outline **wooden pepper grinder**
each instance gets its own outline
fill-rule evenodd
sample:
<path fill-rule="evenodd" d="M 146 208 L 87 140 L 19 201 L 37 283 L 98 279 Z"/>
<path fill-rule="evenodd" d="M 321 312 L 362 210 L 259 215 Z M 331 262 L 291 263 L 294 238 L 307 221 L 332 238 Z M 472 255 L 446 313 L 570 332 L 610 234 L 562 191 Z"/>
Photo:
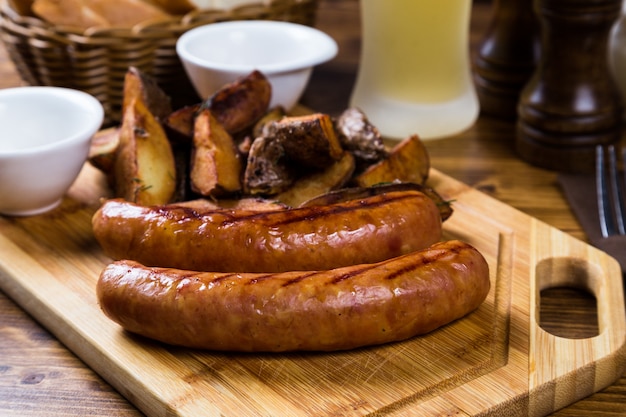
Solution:
<path fill-rule="evenodd" d="M 539 58 L 540 39 L 539 22 L 534 12 L 532 0 L 494 0 L 492 7 L 492 15 L 490 23 L 484 38 L 480 44 L 474 65 L 474 79 L 480 103 L 481 112 L 487 115 L 509 119 L 517 118 L 517 107 L 521 91 L 528 81 L 534 71 Z"/>
<path fill-rule="evenodd" d="M 535 0 L 535 11 L 540 20 L 542 31 L 541 58 L 531 79 L 522 92 L 518 109 L 516 149 L 521 157 L 532 164 L 549 169 L 566 172 L 592 172 L 594 165 L 594 150 L 596 145 L 612 143 L 619 141 L 621 114 L 621 98 L 608 66 L 608 39 L 612 26 L 620 15 L 622 0 Z"/>

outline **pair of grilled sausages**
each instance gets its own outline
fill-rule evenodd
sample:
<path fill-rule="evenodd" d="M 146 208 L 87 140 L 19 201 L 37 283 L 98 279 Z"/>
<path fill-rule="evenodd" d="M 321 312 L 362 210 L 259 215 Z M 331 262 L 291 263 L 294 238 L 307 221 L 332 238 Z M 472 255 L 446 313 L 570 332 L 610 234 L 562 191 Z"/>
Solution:
<path fill-rule="evenodd" d="M 485 258 L 472 246 L 460 241 L 435 242 L 441 239 L 441 221 L 437 207 L 420 192 L 387 193 L 360 200 L 329 205 L 280 211 L 260 212 L 217 210 L 204 213 L 181 207 L 142 207 L 116 200 L 106 202 L 93 219 L 95 235 L 107 254 L 120 260 L 109 265 L 101 274 L 97 287 L 98 299 L 106 315 L 129 331 L 170 344 L 214 350 L 264 352 L 342 350 L 402 340 L 431 331 L 471 312 L 483 302 L 490 289 L 489 272 Z"/>

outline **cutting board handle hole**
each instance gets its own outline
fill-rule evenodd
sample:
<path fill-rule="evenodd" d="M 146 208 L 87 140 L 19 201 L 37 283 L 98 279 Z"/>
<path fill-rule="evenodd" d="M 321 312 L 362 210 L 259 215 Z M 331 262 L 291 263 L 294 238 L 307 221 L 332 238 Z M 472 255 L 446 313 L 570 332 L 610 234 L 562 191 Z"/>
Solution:
<path fill-rule="evenodd" d="M 598 315 L 596 291 L 598 286 L 599 273 L 594 266 L 585 260 L 567 257 L 547 258 L 538 263 L 536 269 L 537 288 L 539 292 L 538 303 L 538 324 L 542 329 L 555 336 L 573 339 L 594 337 L 599 335 Z M 594 324 L 581 324 L 590 322 Z M 567 315 L 563 311 L 568 311 Z"/>

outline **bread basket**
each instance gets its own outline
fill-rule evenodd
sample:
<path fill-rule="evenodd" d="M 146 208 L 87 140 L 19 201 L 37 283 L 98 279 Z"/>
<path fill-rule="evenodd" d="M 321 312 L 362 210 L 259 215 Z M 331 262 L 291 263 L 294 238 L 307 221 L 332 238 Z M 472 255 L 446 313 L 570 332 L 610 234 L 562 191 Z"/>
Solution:
<path fill-rule="evenodd" d="M 120 121 L 124 77 L 129 67 L 134 66 L 153 77 L 166 93 L 170 95 L 174 106 L 180 106 L 198 98 L 186 76 L 175 50 L 176 41 L 181 34 L 194 27 L 220 21 L 262 19 L 287 21 L 309 25 L 314 25 L 317 0 L 274 0 L 245 5 L 229 10 L 195 10 L 185 15 L 141 23 L 130 29 L 91 29 L 80 33 L 68 28 L 54 26 L 36 17 L 20 14 L 11 0 L 0 0 L 0 25 L 2 40 L 22 79 L 30 85 L 57 86 L 79 89 L 93 95 L 104 105 L 106 126 Z"/>

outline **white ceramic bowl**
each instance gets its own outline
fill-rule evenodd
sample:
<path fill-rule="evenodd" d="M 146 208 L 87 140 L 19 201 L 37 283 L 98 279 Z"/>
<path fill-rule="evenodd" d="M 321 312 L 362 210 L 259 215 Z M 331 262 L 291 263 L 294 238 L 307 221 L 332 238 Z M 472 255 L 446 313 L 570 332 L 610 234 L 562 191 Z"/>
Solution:
<path fill-rule="evenodd" d="M 267 76 L 272 86 L 272 99 L 269 107 L 280 105 L 289 110 L 298 102 L 309 80 L 313 67 L 335 57 L 338 50 L 337 43 L 328 35 L 316 29 L 303 25 L 287 22 L 256 20 L 247 21 L 243 20 L 208 24 L 187 31 L 177 41 L 176 50 L 189 78 L 202 99 L 208 98 L 222 86 L 250 73 L 255 69 Z"/>
<path fill-rule="evenodd" d="M 54 87 L 18 87 L 0 90 L 0 213 L 7 215 L 34 215 L 53 209 L 61 202 L 64 195 L 77 177 L 87 158 L 91 138 L 101 126 L 104 115 L 103 107 L 97 99 L 86 93 L 73 89 Z"/>

